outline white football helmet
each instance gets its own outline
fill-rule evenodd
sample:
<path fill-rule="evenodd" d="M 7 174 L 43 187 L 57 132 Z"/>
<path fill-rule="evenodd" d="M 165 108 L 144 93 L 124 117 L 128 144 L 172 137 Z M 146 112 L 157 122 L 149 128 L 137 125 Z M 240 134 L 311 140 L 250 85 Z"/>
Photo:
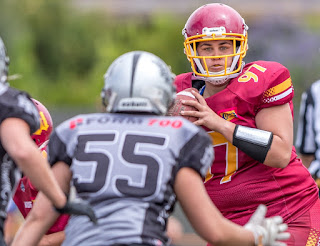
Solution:
<path fill-rule="evenodd" d="M 144 51 L 131 51 L 133 52 L 126 53 L 117 58 L 110 66 L 104 76 L 104 87 L 101 94 L 103 103 L 106 107 L 107 112 L 126 113 L 147 113 L 160 115 L 164 115 L 172 104 L 174 100 L 176 90 L 173 84 L 174 76 L 169 67 L 165 62 L 155 55 Z"/>
<path fill-rule="evenodd" d="M 6 53 L 6 49 L 4 44 L 1 38 L 0 39 L 0 83 L 6 83 L 8 78 L 8 72 L 9 62 L 9 58 Z"/>

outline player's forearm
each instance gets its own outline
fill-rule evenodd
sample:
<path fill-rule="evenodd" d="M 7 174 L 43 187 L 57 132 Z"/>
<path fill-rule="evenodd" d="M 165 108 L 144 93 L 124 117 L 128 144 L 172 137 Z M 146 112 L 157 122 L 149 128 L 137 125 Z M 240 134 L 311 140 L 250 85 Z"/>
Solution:
<path fill-rule="evenodd" d="M 216 238 L 215 242 L 211 242 L 212 245 L 219 246 L 226 246 L 224 245 L 233 246 L 253 246 L 255 245 L 253 233 L 245 229 L 244 228 L 233 223 L 224 218 L 221 218 L 220 222 L 214 227 L 218 228 L 221 232 L 220 236 L 221 235 L 224 235 L 220 238 Z M 210 233 L 210 231 L 207 232 Z"/>
<path fill-rule="evenodd" d="M 236 126 L 237 125 L 229 121 L 225 120 L 221 118 L 218 118 L 220 122 L 220 124 L 218 124 L 216 131 L 222 134 L 226 139 L 228 141 L 231 143 L 233 142 L 233 134 Z"/>
<path fill-rule="evenodd" d="M 29 221 L 25 221 L 19 229 L 15 236 L 11 246 L 19 246 L 34 245 L 38 245 L 39 242 L 41 238 L 45 233 L 44 228 L 35 221 L 33 220 L 27 220 Z"/>
<path fill-rule="evenodd" d="M 25 175 L 30 178 L 31 181 L 37 189 L 42 191 L 46 194 L 56 207 L 63 207 L 66 202 L 66 198 L 55 179 L 46 160 L 42 156 L 29 134 L 30 129 L 26 122 L 20 119 L 12 118 L 8 118 L 1 123 L 0 128 L 0 132 L 1 142 L 5 149 Z"/>
<path fill-rule="evenodd" d="M 25 221 L 20 228 L 14 239 L 13 245 L 17 246 L 24 245 L 38 245 L 41 239 L 48 230 L 54 223 L 57 219 L 60 214 L 56 213 L 49 200 L 43 193 L 39 192 L 31 210 L 27 217 Z"/>
<path fill-rule="evenodd" d="M 291 144 L 285 143 L 282 139 L 275 135 L 274 135 L 272 144 L 264 162 L 265 165 L 272 167 L 280 168 L 284 168 L 289 164 L 292 152 L 292 142 Z"/>
<path fill-rule="evenodd" d="M 192 225 L 199 235 L 212 245 L 219 246 L 255 246 L 253 233 L 244 229 L 244 228 L 237 225 L 231 222 L 226 219 L 219 213 L 217 209 L 212 209 L 212 204 L 208 203 L 201 203 L 203 206 L 201 212 L 198 209 L 194 217 L 190 216 L 190 210 L 188 213 L 185 207 L 184 208 Z M 210 204 L 210 206 L 206 206 L 205 204 Z M 194 207 L 189 209 L 195 209 Z"/>
<path fill-rule="evenodd" d="M 64 231 L 59 231 L 61 232 L 58 232 L 46 235 L 43 236 L 38 246 L 60 246 L 65 238 L 65 234 Z"/>
<path fill-rule="evenodd" d="M 268 166 L 280 168 L 283 168 L 287 166 L 290 160 L 292 147 L 292 143 L 283 139 L 276 135 L 271 132 L 254 128 L 237 125 L 231 122 L 225 121 L 225 123 L 219 128 L 219 132 L 224 135 L 225 138 L 239 149 L 254 159 Z"/>
<path fill-rule="evenodd" d="M 17 162 L 21 162 L 19 166 L 25 174 L 30 179 L 32 184 L 40 191 L 41 191 L 52 201 L 55 206 L 60 208 L 64 206 L 66 202 L 66 197 L 60 188 L 53 174 L 50 170 L 50 168 L 47 162 L 41 155 L 41 154 L 37 148 L 31 149 L 28 151 L 29 155 L 26 159 L 22 160 L 18 160 Z M 34 166 L 34 163 L 38 163 L 39 165 Z"/>
<path fill-rule="evenodd" d="M 223 245 L 227 246 L 234 245 L 241 246 L 254 245 L 254 237 L 252 233 L 237 225 L 225 219 L 216 207 L 212 203 L 206 192 L 201 178 L 195 171 L 189 168 L 182 168 L 177 175 L 175 185 L 175 192 L 180 203 L 191 224 L 200 236 L 213 245 Z M 186 187 L 188 187 L 188 192 L 186 192 Z"/>

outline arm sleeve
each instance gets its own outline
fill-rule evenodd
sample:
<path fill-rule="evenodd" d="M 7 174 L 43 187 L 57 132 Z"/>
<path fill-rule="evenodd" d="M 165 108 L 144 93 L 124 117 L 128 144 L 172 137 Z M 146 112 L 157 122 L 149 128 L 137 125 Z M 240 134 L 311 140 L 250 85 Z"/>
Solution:
<path fill-rule="evenodd" d="M 10 118 L 18 118 L 23 120 L 29 125 L 30 129 L 30 134 L 36 131 L 40 126 L 40 117 L 37 109 L 27 93 L 21 92 L 11 91 L 5 95 L 4 94 L 1 103 L 1 108 L 2 106 L 0 117 L 0 125 L 3 120 Z"/>
<path fill-rule="evenodd" d="M 56 131 L 54 131 L 51 136 L 50 139 L 49 144 L 47 149 L 48 153 L 48 160 L 51 166 L 53 166 L 56 162 L 61 161 L 62 161 L 69 165 L 70 166 L 72 161 L 71 157 L 68 155 L 67 151 L 67 147 L 64 142 L 60 139 Z"/>
<path fill-rule="evenodd" d="M 203 179 L 207 172 L 213 161 L 214 157 L 214 152 L 213 150 L 212 141 L 206 132 L 201 129 L 198 133 L 191 138 L 183 147 L 180 152 L 179 157 L 179 169 L 183 167 L 189 167 L 193 169 L 200 174 Z"/>

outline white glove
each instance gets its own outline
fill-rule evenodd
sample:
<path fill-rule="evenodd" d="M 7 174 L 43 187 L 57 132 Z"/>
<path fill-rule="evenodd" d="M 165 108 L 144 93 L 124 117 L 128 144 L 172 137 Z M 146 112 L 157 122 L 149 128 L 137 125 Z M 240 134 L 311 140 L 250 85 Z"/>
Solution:
<path fill-rule="evenodd" d="M 244 227 L 246 229 L 251 231 L 254 235 L 255 241 L 255 245 L 260 246 L 286 246 L 287 244 L 283 242 L 277 240 L 285 240 L 290 238 L 290 233 L 286 231 L 288 227 L 286 223 L 283 223 L 283 220 L 281 216 L 277 216 L 266 218 L 267 207 L 261 204 L 253 214 L 248 222 Z"/>

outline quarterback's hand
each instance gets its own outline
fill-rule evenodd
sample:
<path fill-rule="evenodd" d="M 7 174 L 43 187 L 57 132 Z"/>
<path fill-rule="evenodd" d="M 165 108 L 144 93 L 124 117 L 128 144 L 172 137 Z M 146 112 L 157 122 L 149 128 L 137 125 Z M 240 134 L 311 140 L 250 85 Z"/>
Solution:
<path fill-rule="evenodd" d="M 255 245 L 260 246 L 286 246 L 286 243 L 278 241 L 281 240 L 285 240 L 290 238 L 290 232 L 284 232 L 288 229 L 287 224 L 283 223 L 283 220 L 281 216 L 276 216 L 268 218 L 265 218 L 267 210 L 267 207 L 264 205 L 259 205 L 259 206 L 252 216 L 249 221 L 244 227 L 249 230 L 254 234 L 255 241 Z"/>
<path fill-rule="evenodd" d="M 60 208 L 56 208 L 55 206 L 56 211 L 62 214 L 81 215 L 87 216 L 92 222 L 96 224 L 97 223 L 97 219 L 95 214 L 91 206 L 83 202 L 78 201 L 76 202 L 70 202 L 68 200 L 64 207 Z"/>

